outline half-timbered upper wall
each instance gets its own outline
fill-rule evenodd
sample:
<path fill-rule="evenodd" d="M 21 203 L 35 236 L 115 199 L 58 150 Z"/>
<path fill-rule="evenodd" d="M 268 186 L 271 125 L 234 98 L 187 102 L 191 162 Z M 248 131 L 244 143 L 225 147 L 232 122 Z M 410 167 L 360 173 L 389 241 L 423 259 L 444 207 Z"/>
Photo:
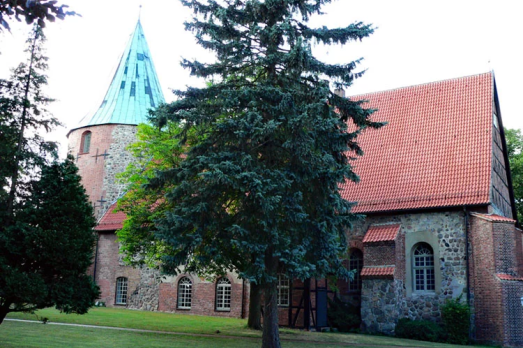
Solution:
<path fill-rule="evenodd" d="M 507 164 L 505 160 L 503 144 L 500 128 L 501 123 L 499 119 L 497 102 L 494 96 L 492 104 L 493 105 L 492 132 L 492 160 L 491 183 L 491 209 L 490 213 L 495 213 L 506 217 L 513 218 L 512 213 L 511 199 L 510 199 L 507 169 Z"/>

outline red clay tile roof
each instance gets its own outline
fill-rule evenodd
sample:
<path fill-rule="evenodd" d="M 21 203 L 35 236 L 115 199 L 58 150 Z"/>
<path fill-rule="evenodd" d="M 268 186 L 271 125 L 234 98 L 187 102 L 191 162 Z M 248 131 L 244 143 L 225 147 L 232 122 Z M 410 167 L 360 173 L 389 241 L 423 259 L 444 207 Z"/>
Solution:
<path fill-rule="evenodd" d="M 341 185 L 340 190 L 346 200 L 359 202 L 352 210 L 359 213 L 435 207 L 484 204 L 489 202 L 491 163 L 492 127 L 493 76 L 490 72 L 477 75 L 352 97 L 353 100 L 370 100 L 363 106 L 378 109 L 372 116 L 373 121 L 389 122 L 384 128 L 366 130 L 358 138 L 365 155 L 352 162 L 355 171 L 362 180 L 357 184 L 350 182 Z"/>
<path fill-rule="evenodd" d="M 360 274 L 363 277 L 389 277 L 394 275 L 394 273 L 395 267 L 372 267 L 364 266 Z"/>
<path fill-rule="evenodd" d="M 125 213 L 121 212 L 114 212 L 115 208 L 116 210 L 117 203 L 113 203 L 110 207 L 100 220 L 98 224 L 95 228 L 96 231 L 115 231 L 121 229 L 123 226 L 123 222 L 126 217 Z"/>
<path fill-rule="evenodd" d="M 498 222 L 515 223 L 516 221 L 512 219 L 498 215 L 494 214 L 487 215 L 487 214 L 474 213 L 470 215 L 482 218 L 489 221 L 494 222 Z"/>
<path fill-rule="evenodd" d="M 371 225 L 368 230 L 363 240 L 363 243 L 367 243 L 389 241 L 394 241 L 398 233 L 400 228 L 400 224 L 389 224 L 387 225 Z"/>
<path fill-rule="evenodd" d="M 495 275 L 501 280 L 516 281 L 523 281 L 523 279 L 522 277 L 518 277 L 507 274 L 499 273 Z"/>

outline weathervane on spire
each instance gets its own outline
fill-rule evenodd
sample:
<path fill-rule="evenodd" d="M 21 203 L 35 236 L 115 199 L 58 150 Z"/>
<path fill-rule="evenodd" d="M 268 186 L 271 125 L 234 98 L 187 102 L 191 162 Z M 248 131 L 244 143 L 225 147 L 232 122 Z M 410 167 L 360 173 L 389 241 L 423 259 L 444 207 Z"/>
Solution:
<path fill-rule="evenodd" d="M 140 3 L 139 8 L 139 21 L 141 17 L 141 15 L 142 3 L 141 5 Z"/>

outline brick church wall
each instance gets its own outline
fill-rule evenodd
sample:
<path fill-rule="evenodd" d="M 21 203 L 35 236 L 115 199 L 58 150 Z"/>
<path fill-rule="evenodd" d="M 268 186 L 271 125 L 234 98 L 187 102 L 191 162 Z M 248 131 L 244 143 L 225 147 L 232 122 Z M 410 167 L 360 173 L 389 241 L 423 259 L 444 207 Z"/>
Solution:
<path fill-rule="evenodd" d="M 191 309 L 177 309 L 177 289 L 178 281 L 183 275 L 176 277 L 162 276 L 159 271 L 145 267 L 135 268 L 125 265 L 119 252 L 119 245 L 117 241 L 117 236 L 113 233 L 100 233 L 97 252 L 97 267 L 95 279 L 101 290 L 100 300 L 110 307 L 114 306 L 118 307 L 121 305 L 115 305 L 116 281 L 117 277 L 124 277 L 128 279 L 128 296 L 126 308 L 140 310 L 174 312 L 198 315 L 207 315 L 239 318 L 248 316 L 249 296 L 249 284 L 242 281 L 233 274 L 228 274 L 227 278 L 231 281 L 231 309 L 227 311 L 219 311 L 215 309 L 216 288 L 216 280 L 209 280 L 200 278 L 194 275 L 187 275 L 193 283 Z"/>
<path fill-rule="evenodd" d="M 77 158 L 76 164 L 79 169 L 79 173 L 82 178 L 82 183 L 85 188 L 91 202 L 96 207 L 95 212 L 95 217 L 99 219 L 109 207 L 124 191 L 125 185 L 118 183 L 115 179 L 116 174 L 123 172 L 127 166 L 132 160 L 132 156 L 126 147 L 136 141 L 136 126 L 130 125 L 97 125 L 78 129 L 71 132 L 68 137 L 69 148 L 68 152 Z M 91 132 L 91 138 L 90 149 L 88 153 L 81 153 L 82 135 L 86 132 Z M 107 157 L 99 156 L 105 153 L 109 154 Z M 104 202 L 99 202 L 103 196 Z"/>
<path fill-rule="evenodd" d="M 471 216 L 470 233 L 472 249 L 471 276 L 471 291 L 474 301 L 474 338 L 480 342 L 488 343 L 501 344 L 508 346 L 523 346 L 523 308 L 519 299 L 523 296 L 523 281 L 500 279 L 499 274 L 506 274 L 516 279 L 522 276 L 519 264 L 521 257 L 521 235 L 515 228 L 513 223 L 494 223 L 483 218 Z"/>
<path fill-rule="evenodd" d="M 100 288 L 101 293 L 100 300 L 106 303 L 107 306 L 115 306 L 116 282 L 117 277 L 126 277 L 128 280 L 128 296 L 130 296 L 140 284 L 141 277 L 139 269 L 135 269 L 129 266 L 125 266 L 120 260 L 119 255 L 119 246 L 115 233 L 100 233 L 97 248 L 97 267 L 95 279 Z"/>
<path fill-rule="evenodd" d="M 196 315 L 205 315 L 225 317 L 234 317 L 239 318 L 248 316 L 249 284 L 239 279 L 233 274 L 228 274 L 227 277 L 231 283 L 231 306 L 230 310 L 226 311 L 217 310 L 215 306 L 216 294 L 216 283 L 217 279 L 213 280 L 204 279 L 191 274 L 181 274 L 176 277 L 166 277 L 159 286 L 159 311 Z M 192 283 L 192 300 L 191 309 L 177 309 L 178 281 L 183 277 L 188 277 Z M 242 307 L 242 296 L 244 301 Z"/>

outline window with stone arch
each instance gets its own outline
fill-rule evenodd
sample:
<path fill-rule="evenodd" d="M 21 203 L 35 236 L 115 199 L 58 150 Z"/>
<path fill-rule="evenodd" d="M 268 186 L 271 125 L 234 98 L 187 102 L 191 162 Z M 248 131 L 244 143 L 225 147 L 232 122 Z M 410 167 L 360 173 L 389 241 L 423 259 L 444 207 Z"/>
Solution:
<path fill-rule="evenodd" d="M 355 248 L 350 250 L 349 265 L 348 269 L 351 271 L 355 270 L 354 277 L 353 279 L 349 281 L 348 288 L 349 292 L 361 292 L 362 286 L 361 275 L 361 271 L 363 267 L 363 254 L 361 250 Z"/>
<path fill-rule="evenodd" d="M 177 308 L 180 309 L 191 309 L 192 297 L 192 281 L 187 277 L 183 277 L 179 280 L 178 285 Z"/>
<path fill-rule="evenodd" d="M 80 153 L 82 154 L 89 153 L 90 149 L 91 139 L 91 135 L 92 135 L 91 131 L 87 131 L 82 134 L 80 148 Z"/>
<path fill-rule="evenodd" d="M 128 278 L 124 277 L 118 277 L 116 281 L 116 293 L 115 304 L 120 305 L 126 305 L 127 303 Z"/>
<path fill-rule="evenodd" d="M 432 247 L 426 243 L 419 243 L 414 246 L 412 256 L 412 272 L 414 291 L 421 292 L 431 292 L 435 291 L 435 281 L 434 258 L 434 253 Z"/>
<path fill-rule="evenodd" d="M 231 307 L 231 299 L 232 289 L 231 282 L 227 278 L 221 277 L 223 278 L 219 278 L 216 284 L 216 311 L 230 311 Z"/>

